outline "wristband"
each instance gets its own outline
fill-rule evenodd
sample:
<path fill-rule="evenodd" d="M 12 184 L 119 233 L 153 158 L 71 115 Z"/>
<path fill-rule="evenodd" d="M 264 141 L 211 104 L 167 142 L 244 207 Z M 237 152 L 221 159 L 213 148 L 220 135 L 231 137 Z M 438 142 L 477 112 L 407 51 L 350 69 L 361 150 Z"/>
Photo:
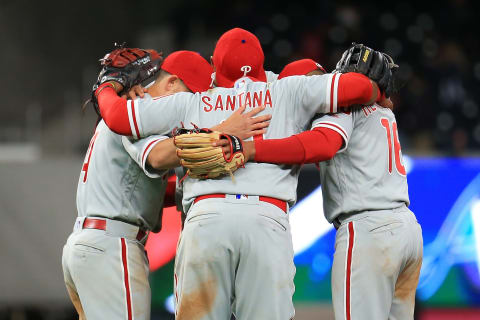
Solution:
<path fill-rule="evenodd" d="M 107 87 L 111 87 L 116 93 L 115 85 L 113 83 L 107 82 L 103 84 L 98 88 L 97 89 L 95 93 L 95 97 L 98 98 L 98 96 L 102 90 L 106 88 Z"/>

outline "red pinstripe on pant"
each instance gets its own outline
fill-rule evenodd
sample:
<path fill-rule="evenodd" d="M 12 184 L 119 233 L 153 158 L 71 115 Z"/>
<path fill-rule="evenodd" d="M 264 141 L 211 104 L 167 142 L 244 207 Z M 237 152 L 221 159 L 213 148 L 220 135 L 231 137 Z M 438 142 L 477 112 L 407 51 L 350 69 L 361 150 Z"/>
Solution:
<path fill-rule="evenodd" d="M 124 278 L 125 291 L 126 295 L 127 317 L 128 320 L 132 320 L 133 316 L 131 298 L 130 284 L 129 277 L 128 263 L 126 242 L 124 238 L 121 238 L 121 253 L 122 263 Z"/>
<path fill-rule="evenodd" d="M 354 226 L 353 222 L 348 222 L 348 240 L 347 257 L 346 264 L 345 287 L 345 320 L 351 320 L 351 282 L 352 262 L 352 258 L 354 245 L 355 235 Z"/>

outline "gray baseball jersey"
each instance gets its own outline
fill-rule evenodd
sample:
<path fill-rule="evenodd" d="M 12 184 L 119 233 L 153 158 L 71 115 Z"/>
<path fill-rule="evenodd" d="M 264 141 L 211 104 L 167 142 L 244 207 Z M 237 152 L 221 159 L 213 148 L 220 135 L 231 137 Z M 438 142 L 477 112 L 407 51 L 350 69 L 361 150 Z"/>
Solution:
<path fill-rule="evenodd" d="M 265 71 L 267 79 L 267 82 L 272 82 L 278 79 L 278 74 L 275 73 L 271 71 Z"/>
<path fill-rule="evenodd" d="M 391 110 L 375 106 L 353 108 L 350 112 L 323 116 L 313 121 L 312 126 L 328 128 L 337 132 L 343 137 L 344 146 L 331 160 L 320 163 L 321 182 L 324 200 L 324 212 L 327 220 L 334 223 L 338 229 L 336 236 L 334 260 L 332 270 L 332 298 L 336 319 L 413 319 L 415 293 L 422 261 L 422 238 L 421 229 L 414 215 L 408 208 L 409 202 L 406 172 L 402 158 L 395 117 Z M 370 288 L 369 292 L 365 295 L 365 288 Z"/>
<path fill-rule="evenodd" d="M 337 90 L 340 74 L 327 74 L 312 77 L 294 76 L 275 81 L 271 83 L 253 82 L 248 78 L 240 78 L 235 84 L 234 88 L 215 88 L 203 93 L 180 93 L 158 98 L 153 98 L 147 95 L 144 99 L 137 99 L 127 104 L 131 130 L 135 137 L 143 137 L 153 134 L 167 134 L 181 122 L 188 124 L 192 123 L 202 127 L 212 127 L 228 117 L 243 103 L 248 109 L 263 105 L 267 107 L 262 113 L 272 114 L 271 124 L 263 138 L 268 139 L 283 138 L 304 131 L 315 113 L 337 112 Z M 222 193 L 269 196 L 284 200 L 292 204 L 296 201 L 296 187 L 299 173 L 298 166 L 283 166 L 261 163 L 247 163 L 244 170 L 236 170 L 234 185 L 229 176 L 213 180 L 202 180 L 186 179 L 184 183 L 184 204 L 186 211 L 195 197 L 205 194 Z"/>
<path fill-rule="evenodd" d="M 102 217 L 126 222 L 155 232 L 160 230 L 161 217 L 159 213 L 163 206 L 163 195 L 165 191 L 166 183 L 165 179 L 154 179 L 161 177 L 166 172 L 156 172 L 147 166 L 146 159 L 148 154 L 154 145 L 167 137 L 163 136 L 151 136 L 133 143 L 127 138 L 113 133 L 102 120 L 98 125 L 87 152 L 79 179 L 77 191 L 77 208 L 79 216 Z"/>
<path fill-rule="evenodd" d="M 398 138 L 397 125 L 393 112 L 389 109 L 376 106 L 357 107 L 348 112 L 328 115 L 315 119 L 312 123 L 312 127 L 322 127 L 334 130 L 342 136 L 344 141 L 343 147 L 334 158 L 328 161 L 320 162 L 321 183 L 323 187 L 324 211 L 327 219 L 330 223 L 340 214 L 350 213 L 360 211 L 389 209 L 398 207 L 404 204 L 409 205 L 408 186 L 400 145 Z"/>
<path fill-rule="evenodd" d="M 98 125 L 87 151 L 79 179 L 77 193 L 77 201 L 78 217 L 73 231 L 63 249 L 62 262 L 65 283 L 71 291 L 78 295 L 87 319 L 150 319 L 151 294 L 148 280 L 149 270 L 148 261 L 144 248 L 145 236 L 139 238 L 139 229 L 156 231 L 160 230 L 163 201 L 167 181 L 164 177 L 164 172 L 157 172 L 146 166 L 146 159 L 151 149 L 166 136 L 153 136 L 136 141 L 115 134 L 101 121 Z M 103 227 L 99 229 L 83 228 L 86 219 L 103 222 Z"/>

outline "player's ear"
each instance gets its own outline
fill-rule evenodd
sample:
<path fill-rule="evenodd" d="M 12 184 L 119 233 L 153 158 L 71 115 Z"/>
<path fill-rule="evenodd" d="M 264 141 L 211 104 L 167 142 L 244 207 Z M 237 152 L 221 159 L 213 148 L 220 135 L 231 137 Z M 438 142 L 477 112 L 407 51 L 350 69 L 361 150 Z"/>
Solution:
<path fill-rule="evenodd" d="M 178 84 L 178 82 L 181 80 L 175 75 L 169 75 L 165 84 L 166 88 L 167 91 L 170 92 L 174 90 Z"/>

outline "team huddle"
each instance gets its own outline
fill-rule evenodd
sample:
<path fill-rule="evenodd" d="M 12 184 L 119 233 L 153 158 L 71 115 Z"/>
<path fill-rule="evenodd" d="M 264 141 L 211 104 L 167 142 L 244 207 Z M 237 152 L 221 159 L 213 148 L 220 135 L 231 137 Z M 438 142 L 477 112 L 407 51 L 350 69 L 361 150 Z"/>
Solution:
<path fill-rule="evenodd" d="M 149 265 L 144 246 L 149 233 L 160 231 L 163 205 L 174 196 L 167 191 L 169 171 L 176 168 L 176 193 L 181 193 L 181 209 L 184 221 L 176 252 L 173 280 L 176 319 L 190 320 L 199 319 L 230 320 L 233 314 L 236 319 L 293 320 L 295 313 L 293 302 L 295 266 L 288 212 L 296 201 L 296 190 L 301 166 L 306 163 L 318 163 L 326 219 L 337 228 L 332 273 L 332 303 L 336 319 L 413 319 L 415 296 L 422 260 L 422 233 L 414 215 L 409 209 L 408 188 L 391 96 L 400 90 L 396 75 L 397 64 L 386 54 L 356 43 L 346 50 L 332 73 L 314 61 L 305 58 L 286 65 L 278 75 L 264 69 L 264 54 L 257 36 L 237 27 L 224 33 L 217 41 L 210 63 L 197 53 L 185 50 L 173 52 L 164 59 L 154 50 L 119 47 L 102 59 L 103 68 L 93 89 L 92 102 L 100 117 L 86 154 L 77 189 L 78 218 L 64 248 L 62 262 L 67 291 L 81 319 L 150 319 Z M 154 79 L 145 87 L 141 86 L 149 79 Z"/>

